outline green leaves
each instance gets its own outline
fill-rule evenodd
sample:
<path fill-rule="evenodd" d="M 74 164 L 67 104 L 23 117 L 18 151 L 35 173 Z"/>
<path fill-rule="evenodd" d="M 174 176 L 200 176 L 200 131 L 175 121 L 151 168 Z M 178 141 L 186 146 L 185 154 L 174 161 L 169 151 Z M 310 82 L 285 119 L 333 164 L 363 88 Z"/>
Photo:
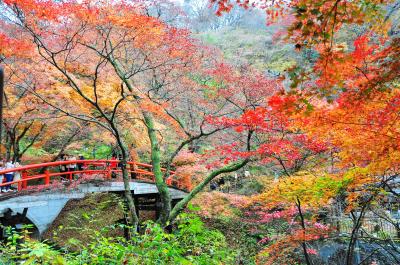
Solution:
<path fill-rule="evenodd" d="M 75 253 L 67 251 L 63 252 L 54 249 L 48 244 L 27 239 L 22 235 L 14 232 L 13 237 L 20 240 L 13 240 L 10 238 L 9 245 L 0 244 L 0 264 L 14 265 L 24 261 L 24 264 L 62 265 L 66 264 L 71 265 L 81 265 L 85 264 L 98 265 L 143 264 L 167 265 L 168 264 L 189 264 L 194 265 L 199 264 L 230 264 L 234 261 L 235 253 L 228 249 L 224 236 L 220 232 L 207 229 L 199 217 L 191 214 L 183 214 L 178 218 L 177 225 L 177 229 L 172 233 L 166 233 L 161 226 L 149 221 L 143 229 L 143 233 L 139 234 L 130 241 L 124 239 L 119 237 L 106 237 L 98 233 L 91 243 L 87 246 L 82 245 L 81 250 Z M 79 240 L 69 239 L 71 244 L 79 244 Z M 19 243 L 21 238 L 25 240 L 25 243 Z"/>

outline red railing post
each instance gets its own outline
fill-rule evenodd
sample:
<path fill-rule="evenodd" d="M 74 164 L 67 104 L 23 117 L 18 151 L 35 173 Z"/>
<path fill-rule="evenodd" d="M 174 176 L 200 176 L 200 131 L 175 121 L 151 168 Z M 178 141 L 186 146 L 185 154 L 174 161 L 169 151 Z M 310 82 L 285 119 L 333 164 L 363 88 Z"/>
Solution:
<path fill-rule="evenodd" d="M 17 191 L 21 191 L 23 187 L 23 183 L 21 180 L 19 183 L 18 181 L 17 187 Z M 22 181 L 22 174 L 21 173 L 23 172 L 20 172 L 21 178 Z"/>
<path fill-rule="evenodd" d="M 130 164 L 131 178 L 132 179 L 137 179 L 137 174 L 136 170 L 137 166 L 136 166 L 135 162 L 133 162 Z"/>
<path fill-rule="evenodd" d="M 21 178 L 21 179 L 25 179 L 29 176 L 27 176 L 27 172 L 26 171 L 22 171 Z M 22 189 L 27 189 L 27 182 L 26 180 L 22 182 Z"/>
<path fill-rule="evenodd" d="M 50 174 L 48 170 L 46 170 L 45 173 L 45 184 L 46 186 L 50 185 Z"/>
<path fill-rule="evenodd" d="M 169 176 L 166 180 L 166 184 L 169 186 L 173 185 L 172 184 L 172 178 L 170 177 Z"/>

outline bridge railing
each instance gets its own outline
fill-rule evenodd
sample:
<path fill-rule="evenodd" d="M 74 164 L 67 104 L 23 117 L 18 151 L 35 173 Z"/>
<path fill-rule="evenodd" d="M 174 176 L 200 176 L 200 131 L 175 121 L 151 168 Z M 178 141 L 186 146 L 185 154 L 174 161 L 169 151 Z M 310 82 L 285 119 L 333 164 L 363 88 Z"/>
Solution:
<path fill-rule="evenodd" d="M 122 173 L 122 170 L 119 166 L 120 160 L 69 160 L 67 161 L 58 161 L 22 166 L 10 169 L 0 170 L 0 175 L 4 175 L 7 173 L 14 173 L 19 173 L 21 177 L 19 180 L 14 180 L 10 182 L 6 182 L 0 183 L 0 188 L 10 185 L 16 184 L 18 192 L 28 189 L 28 187 L 41 185 L 50 186 L 53 180 L 57 178 L 62 178 L 67 179 L 72 182 L 78 180 L 83 175 L 96 175 L 101 177 L 105 180 L 110 180 L 114 177 Z M 138 180 L 150 182 L 154 182 L 154 175 L 152 172 L 152 165 L 138 162 L 129 161 L 127 164 L 127 170 L 132 180 Z M 185 187 L 178 182 L 173 180 L 175 172 L 171 171 L 169 176 L 166 180 L 167 185 L 176 187 L 182 189 L 188 189 Z M 81 168 L 81 170 L 60 171 L 61 166 L 67 166 L 69 165 L 75 165 L 76 168 Z M 38 184 L 38 180 L 43 180 L 43 184 Z M 43 173 L 39 171 L 45 169 Z M 165 173 L 165 168 L 161 170 Z M 32 183 L 35 179 L 37 183 Z M 78 175 L 77 179 L 73 178 Z"/>

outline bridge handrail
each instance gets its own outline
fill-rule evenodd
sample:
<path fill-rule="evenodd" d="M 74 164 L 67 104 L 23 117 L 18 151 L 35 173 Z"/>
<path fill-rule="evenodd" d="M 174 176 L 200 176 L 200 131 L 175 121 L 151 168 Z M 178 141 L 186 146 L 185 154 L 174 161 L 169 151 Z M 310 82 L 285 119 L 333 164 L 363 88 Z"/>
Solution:
<path fill-rule="evenodd" d="M 95 165 L 96 163 L 100 163 L 97 165 L 105 165 L 108 163 L 117 163 L 117 164 L 121 162 L 120 160 L 108 160 L 102 159 L 100 160 L 74 160 L 62 161 L 48 162 L 23 166 L 13 168 L 9 169 L 0 170 L 0 175 L 3 175 L 10 172 L 23 171 L 34 169 L 41 168 L 51 167 L 64 165 L 79 164 L 86 164 Z M 150 168 L 154 167 L 152 165 L 143 163 L 137 162 L 128 161 L 127 164 L 131 165 L 145 167 Z M 165 172 L 166 169 L 162 168 L 164 169 L 161 170 Z M 173 170 L 170 174 L 174 174 Z"/>
<path fill-rule="evenodd" d="M 71 181 L 74 174 L 80 174 L 84 173 L 89 174 L 105 174 L 110 179 L 112 172 L 122 172 L 117 165 L 122 161 L 114 159 L 109 160 L 103 159 L 99 160 L 78 160 L 58 161 L 27 165 L 8 169 L 0 170 L 0 175 L 12 172 L 21 172 L 21 179 L 9 182 L 0 183 L 0 187 L 14 184 L 18 184 L 18 190 L 20 190 L 27 187 L 27 181 L 41 179 L 45 179 L 45 185 L 49 185 L 51 177 L 68 175 Z M 104 166 L 104 169 L 92 169 L 78 170 L 63 172 L 51 172 L 47 170 L 43 173 L 30 176 L 27 176 L 27 171 L 34 169 L 56 167 L 63 165 L 79 165 L 77 164 L 87 166 Z M 127 172 L 141 175 L 155 176 L 151 171 L 153 165 L 132 161 L 128 161 L 127 163 L 130 167 Z M 169 177 L 166 181 L 168 185 L 171 185 L 173 176 L 175 175 L 175 171 L 170 171 Z M 163 168 L 162 171 L 164 172 L 167 170 Z M 139 167 L 146 168 L 141 170 Z"/>

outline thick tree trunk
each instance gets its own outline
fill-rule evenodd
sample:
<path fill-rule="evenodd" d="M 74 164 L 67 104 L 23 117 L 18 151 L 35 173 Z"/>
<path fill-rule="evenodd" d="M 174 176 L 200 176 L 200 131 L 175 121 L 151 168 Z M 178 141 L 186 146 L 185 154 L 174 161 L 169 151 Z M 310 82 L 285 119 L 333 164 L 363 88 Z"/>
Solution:
<path fill-rule="evenodd" d="M 137 213 L 134 201 L 130 187 L 130 174 L 128 173 L 127 166 L 127 162 L 129 158 L 129 153 L 127 147 L 119 137 L 116 137 L 118 142 L 119 147 L 121 148 L 122 154 L 122 160 L 120 161 L 122 168 L 122 174 L 124 186 L 124 194 L 128 208 L 129 212 L 129 222 L 132 227 L 132 233 L 136 233 L 138 230 L 139 219 Z"/>
<path fill-rule="evenodd" d="M 134 232 L 135 234 L 138 230 L 139 219 L 137 213 L 136 209 L 132 195 L 130 188 L 130 180 L 128 172 L 126 165 L 127 165 L 127 162 L 124 158 L 121 162 L 122 169 L 122 173 L 124 185 L 124 194 L 129 210 L 129 222 L 132 227 L 133 234 Z"/>
<path fill-rule="evenodd" d="M 248 160 L 244 160 L 244 161 L 233 163 L 226 166 L 213 171 L 184 198 L 179 202 L 178 202 L 172 210 L 169 217 L 169 222 L 173 222 L 179 214 L 194 197 L 201 191 L 215 178 L 219 175 L 225 173 L 227 173 L 235 171 L 241 168 L 246 165 L 249 161 Z"/>
<path fill-rule="evenodd" d="M 171 210 L 171 196 L 167 185 L 164 180 L 163 175 L 161 168 L 160 149 L 155 128 L 154 119 L 151 113 L 143 112 L 143 115 L 148 132 L 148 134 L 151 144 L 151 158 L 155 180 L 156 185 L 160 195 L 161 201 L 161 210 L 158 222 L 163 225 L 166 225 L 167 221 L 168 221 Z"/>

